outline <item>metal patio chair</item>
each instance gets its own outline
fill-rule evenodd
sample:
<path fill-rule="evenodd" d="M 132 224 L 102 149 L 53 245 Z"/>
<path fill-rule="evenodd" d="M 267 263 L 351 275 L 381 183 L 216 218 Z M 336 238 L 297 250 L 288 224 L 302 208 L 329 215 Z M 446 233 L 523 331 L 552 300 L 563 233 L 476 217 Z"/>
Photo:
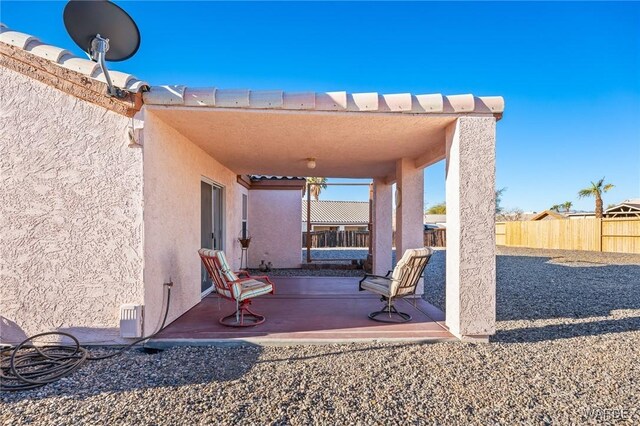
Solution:
<path fill-rule="evenodd" d="M 408 249 L 392 271 L 390 271 L 384 276 L 366 274 L 359 283 L 359 291 L 367 290 L 381 296 L 381 301 L 385 302 L 385 306 L 381 310 L 373 312 L 368 315 L 370 319 L 382 322 L 399 323 L 408 322 L 413 318 L 407 313 L 398 311 L 394 305 L 394 300 L 405 297 L 415 295 L 415 291 L 423 272 L 433 253 L 431 248 L 426 247 L 418 249 Z"/>
<path fill-rule="evenodd" d="M 222 297 L 236 302 L 236 311 L 218 320 L 223 325 L 233 327 L 246 327 L 261 324 L 265 321 L 265 317 L 254 312 L 249 309 L 253 298 L 269 293 L 274 294 L 275 286 L 267 276 L 251 276 L 246 270 L 236 273 L 231 270 L 223 252 L 218 250 L 200 249 L 198 252 L 205 267 L 214 284 L 216 292 Z M 241 279 L 238 274 L 245 275 Z"/>

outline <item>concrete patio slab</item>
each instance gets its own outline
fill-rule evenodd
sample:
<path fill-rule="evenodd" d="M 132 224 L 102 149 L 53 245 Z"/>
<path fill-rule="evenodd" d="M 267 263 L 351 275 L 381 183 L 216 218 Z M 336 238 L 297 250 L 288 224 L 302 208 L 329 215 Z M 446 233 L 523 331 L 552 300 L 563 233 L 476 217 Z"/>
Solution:
<path fill-rule="evenodd" d="M 236 304 L 213 295 L 207 297 L 167 327 L 148 343 L 149 347 L 164 348 L 173 346 L 224 345 L 256 344 L 261 345 L 323 344 L 354 342 L 420 342 L 456 340 L 443 325 L 444 317 L 443 313 L 423 300 L 401 300 L 395 303 L 399 310 L 409 313 L 414 318 L 411 322 L 400 324 L 379 323 L 368 319 L 367 315 L 383 306 L 376 296 L 366 292 L 358 292 L 358 278 L 310 277 L 275 277 L 276 294 L 255 298 L 251 309 L 267 317 L 266 322 L 256 327 L 242 328 L 232 328 L 219 325 L 218 319 L 234 310 Z"/>

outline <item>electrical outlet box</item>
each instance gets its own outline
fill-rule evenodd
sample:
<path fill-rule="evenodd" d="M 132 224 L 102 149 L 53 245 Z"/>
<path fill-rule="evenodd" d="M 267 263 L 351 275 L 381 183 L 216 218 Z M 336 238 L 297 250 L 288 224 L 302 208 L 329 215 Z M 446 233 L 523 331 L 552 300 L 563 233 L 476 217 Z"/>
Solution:
<path fill-rule="evenodd" d="M 143 305 L 127 304 L 123 304 L 120 308 L 120 334 L 122 338 L 138 338 L 142 337 L 143 323 Z"/>

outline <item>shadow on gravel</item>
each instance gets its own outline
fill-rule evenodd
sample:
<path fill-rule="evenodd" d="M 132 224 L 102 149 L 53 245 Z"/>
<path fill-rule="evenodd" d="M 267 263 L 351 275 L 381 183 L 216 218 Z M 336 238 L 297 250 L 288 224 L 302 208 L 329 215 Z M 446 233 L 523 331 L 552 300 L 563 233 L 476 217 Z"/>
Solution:
<path fill-rule="evenodd" d="M 583 318 L 608 316 L 612 310 L 631 309 L 640 309 L 640 265 L 610 265 L 594 267 L 573 267 L 548 263 L 549 257 L 497 256 L 497 321 L 546 319 L 559 318 Z"/>
<path fill-rule="evenodd" d="M 548 262 L 551 257 L 509 256 L 497 256 L 497 321 L 568 319 L 566 324 L 554 324 L 537 327 L 498 331 L 492 341 L 503 342 L 536 342 L 586 336 L 593 336 L 640 330 L 640 318 L 635 317 L 571 323 L 570 319 L 587 319 L 593 317 L 607 317 L 615 310 L 631 310 L 640 309 L 640 265 L 625 265 L 571 266 Z"/>
<path fill-rule="evenodd" d="M 568 324 L 557 324 L 538 327 L 515 329 L 502 331 L 498 330 L 497 334 L 491 339 L 492 342 L 511 343 L 529 343 L 588 336 L 595 336 L 616 333 L 640 330 L 640 317 L 627 318 L 588 322 Z"/>
<path fill-rule="evenodd" d="M 500 321 L 543 320 L 570 318 L 582 319 L 609 316 L 612 310 L 640 309 L 640 265 L 613 265 L 581 266 L 575 263 L 570 266 L 557 263 L 547 263 L 552 257 L 497 255 L 497 310 L 498 330 Z M 492 341 L 507 342 L 532 342 L 582 336 L 599 335 L 640 329 L 637 317 L 611 320 L 547 326 L 535 328 L 524 328 L 498 332 Z M 445 305 L 445 265 L 446 251 L 436 251 L 426 270 L 424 299 L 444 311 Z"/>
<path fill-rule="evenodd" d="M 178 387 L 188 385 L 208 384 L 236 380 L 248 373 L 258 361 L 262 352 L 262 347 L 248 344 L 240 347 L 178 347 L 155 353 L 148 354 L 139 349 L 134 349 L 110 359 L 97 361 L 87 361 L 77 372 L 54 383 L 26 392 L 5 393 L 0 396 L 1 402 L 17 402 L 23 400 L 36 400 L 54 397 L 62 397 L 80 400 L 104 393 L 115 394 L 140 390 L 152 390 L 156 388 Z M 105 348 L 93 348 L 90 353 L 99 355 Z"/>

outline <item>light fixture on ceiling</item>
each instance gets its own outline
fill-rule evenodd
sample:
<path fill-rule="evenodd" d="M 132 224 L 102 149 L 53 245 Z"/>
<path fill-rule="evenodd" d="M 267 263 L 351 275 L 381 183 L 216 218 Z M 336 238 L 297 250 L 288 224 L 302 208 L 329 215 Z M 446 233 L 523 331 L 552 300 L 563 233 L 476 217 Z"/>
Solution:
<path fill-rule="evenodd" d="M 314 158 L 307 158 L 307 168 L 311 169 L 315 169 L 316 167 L 316 159 Z"/>

